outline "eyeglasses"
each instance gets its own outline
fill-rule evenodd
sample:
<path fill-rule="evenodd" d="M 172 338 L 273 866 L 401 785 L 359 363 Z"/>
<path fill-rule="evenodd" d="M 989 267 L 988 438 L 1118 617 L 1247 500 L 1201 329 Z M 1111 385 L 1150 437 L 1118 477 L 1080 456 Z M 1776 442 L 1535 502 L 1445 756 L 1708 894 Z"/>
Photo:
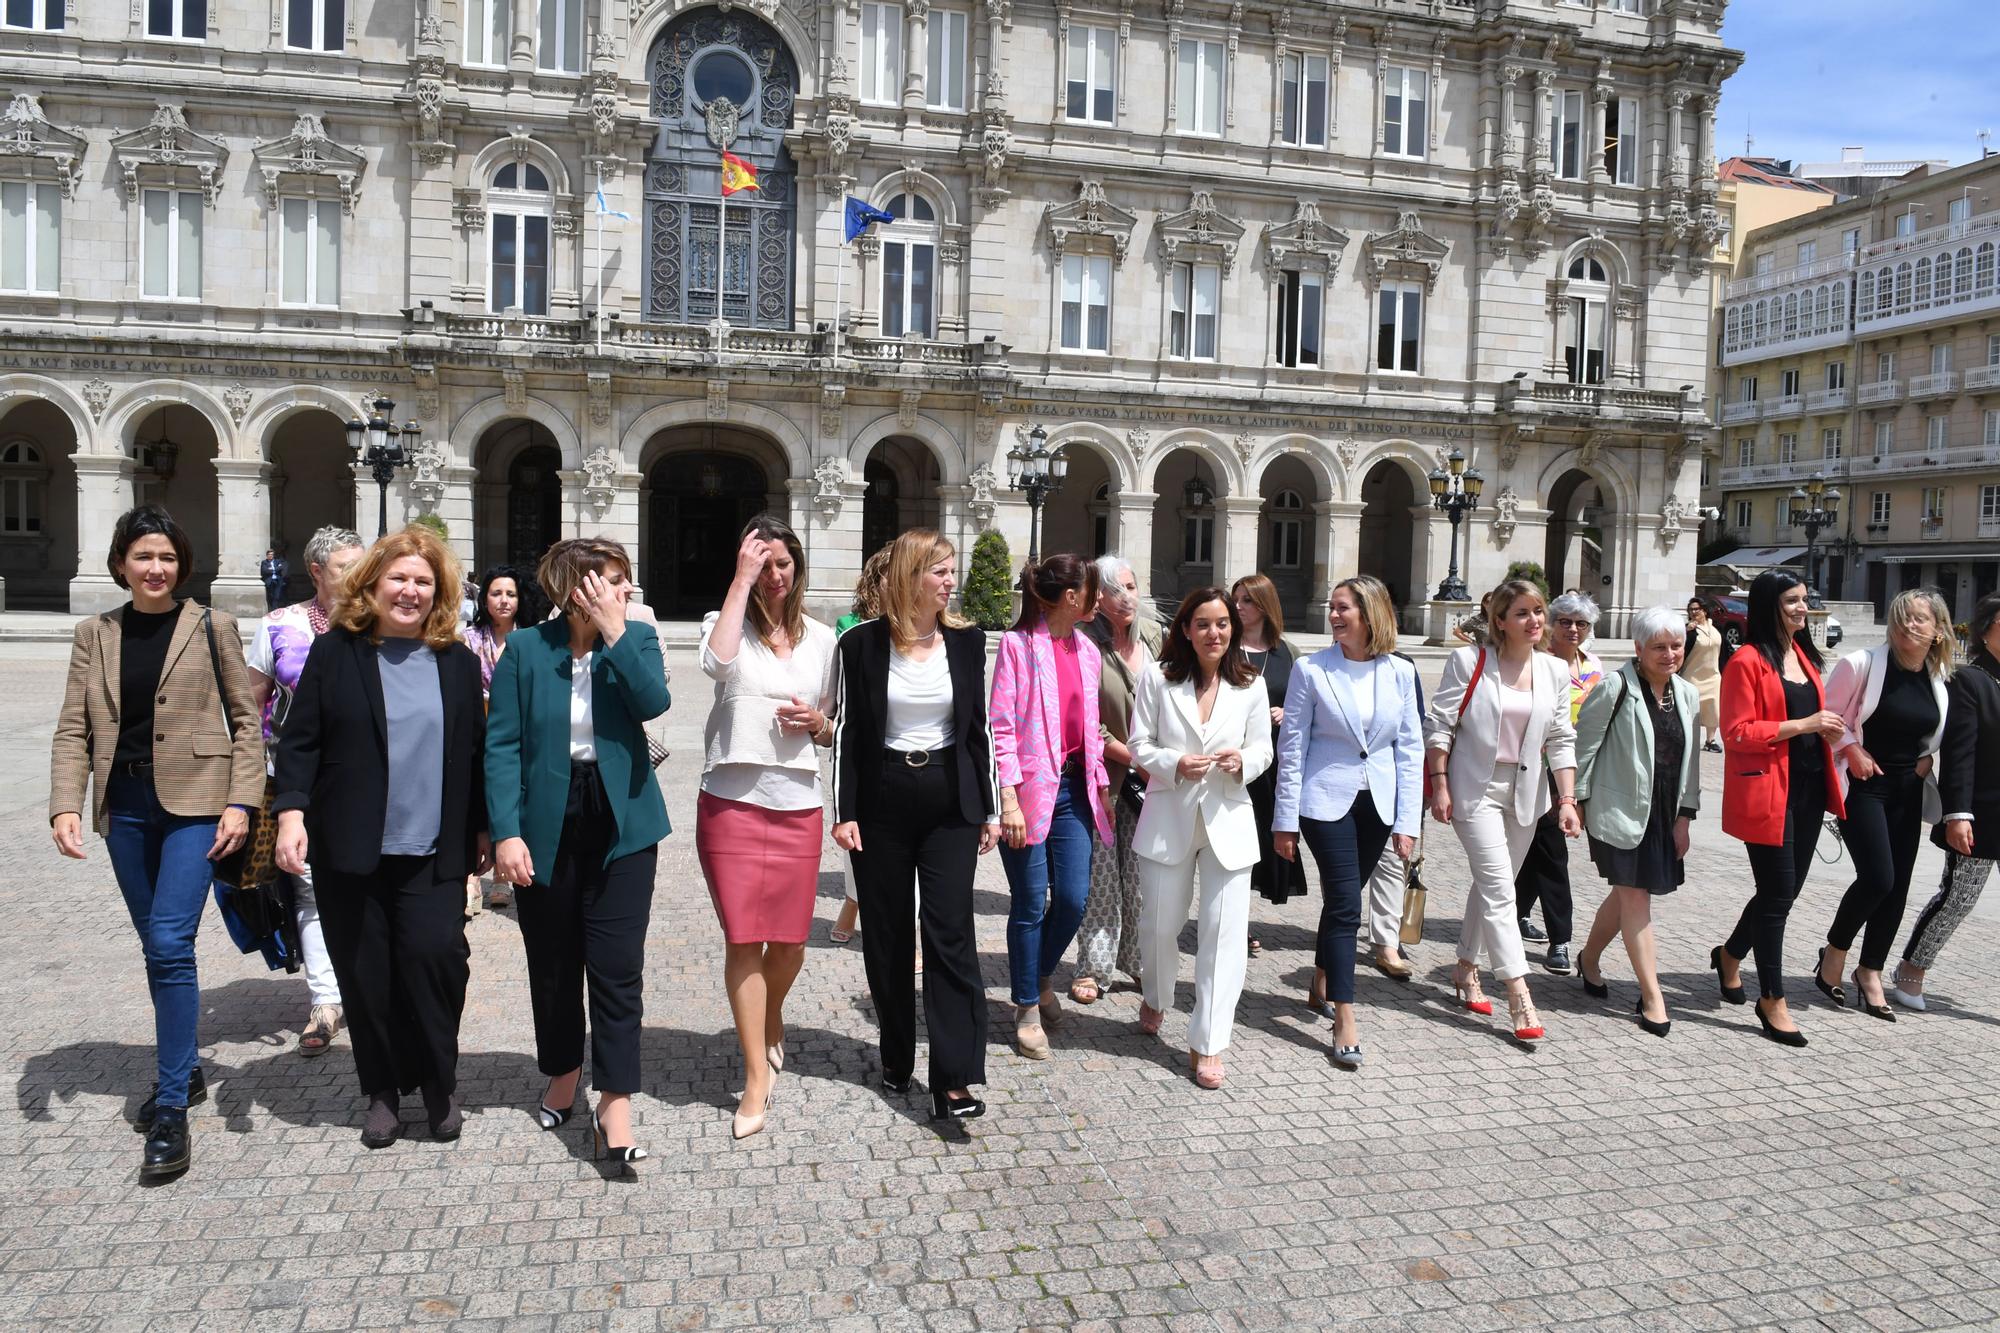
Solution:
<path fill-rule="evenodd" d="M 1590 629 L 1590 621 L 1580 619 L 1560 618 L 1555 622 L 1559 627 L 1573 629 Z"/>

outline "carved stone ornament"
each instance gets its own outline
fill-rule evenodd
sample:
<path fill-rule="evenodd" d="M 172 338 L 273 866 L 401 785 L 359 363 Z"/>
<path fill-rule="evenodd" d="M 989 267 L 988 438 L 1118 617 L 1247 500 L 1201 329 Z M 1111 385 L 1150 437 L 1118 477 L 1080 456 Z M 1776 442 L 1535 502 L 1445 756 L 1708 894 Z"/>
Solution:
<path fill-rule="evenodd" d="M 1141 427 L 1128 430 L 1126 438 L 1135 462 L 1143 462 L 1150 444 L 1150 433 Z"/>
<path fill-rule="evenodd" d="M 1695 512 L 1677 496 L 1669 496 L 1661 508 L 1659 536 L 1662 549 L 1667 552 L 1673 551 L 1686 525 L 1686 520 Z"/>
<path fill-rule="evenodd" d="M 585 501 L 600 518 L 616 498 L 616 483 L 617 463 L 607 445 L 599 444 L 581 461 L 584 475 L 583 496 Z"/>
<path fill-rule="evenodd" d="M 1386 233 L 1372 233 L 1362 241 L 1367 283 L 1373 288 L 1392 273 L 1420 277 L 1427 292 L 1433 291 L 1450 250 L 1450 244 L 1428 233 L 1414 210 L 1400 211 L 1396 228 Z"/>
<path fill-rule="evenodd" d="M 842 485 L 847 481 L 847 467 L 843 460 L 836 458 L 821 459 L 814 469 L 814 490 L 810 501 L 825 523 L 830 523 L 838 517 L 843 501 Z"/>
<path fill-rule="evenodd" d="M 707 380 L 706 385 L 705 418 L 712 421 L 726 419 L 729 409 L 729 380 L 718 378 Z"/>
<path fill-rule="evenodd" d="M 267 201 L 275 208 L 283 186 L 297 183 L 297 178 L 322 178 L 330 181 L 340 196 L 343 213 L 351 216 L 358 196 L 358 183 L 367 163 L 361 152 L 332 141 L 319 116 L 304 112 L 298 116 L 289 135 L 255 145 L 252 158 L 263 180 Z"/>
<path fill-rule="evenodd" d="M 922 397 L 922 391 L 915 389 L 905 389 L 899 395 L 897 416 L 899 426 L 906 431 L 916 430 L 918 411 Z"/>
<path fill-rule="evenodd" d="M 128 201 L 136 202 L 139 195 L 139 172 L 146 167 L 174 173 L 186 172 L 197 180 L 206 204 L 213 208 L 221 186 L 221 172 L 230 152 L 224 143 L 195 133 L 188 125 L 180 104 L 159 104 L 147 126 L 111 138 L 112 159 L 119 165 Z"/>
<path fill-rule="evenodd" d="M 419 390 L 416 396 L 414 409 L 416 417 L 419 421 L 437 421 L 440 409 L 440 394 L 435 390 Z"/>
<path fill-rule="evenodd" d="M 1330 276 L 1337 274 L 1343 252 L 1350 239 L 1348 233 L 1325 223 L 1314 200 L 1302 198 L 1296 201 L 1294 217 L 1286 223 L 1267 228 L 1264 234 L 1265 250 L 1264 261 L 1267 272 L 1299 267 L 1320 269 Z"/>
<path fill-rule="evenodd" d="M 1225 276 L 1231 272 L 1241 240 L 1247 229 L 1243 223 L 1221 214 L 1216 208 L 1212 192 L 1206 189 L 1195 189 L 1189 209 L 1160 217 L 1154 227 L 1160 239 L 1161 254 L 1166 260 L 1214 258 Z"/>
<path fill-rule="evenodd" d="M 610 424 L 612 401 L 610 372 L 595 371 L 587 373 L 586 383 L 589 417 L 592 424 L 601 427 Z"/>
<path fill-rule="evenodd" d="M 441 440 L 427 438 L 417 446 L 412 455 L 413 473 L 407 490 L 424 514 L 434 513 L 444 497 L 447 489 L 444 473 L 450 462 L 449 450 Z"/>
<path fill-rule="evenodd" d="M 504 402 L 509 409 L 516 411 L 525 409 L 528 397 L 525 380 L 525 372 L 518 369 L 507 369 L 502 371 Z"/>
<path fill-rule="evenodd" d="M 1344 469 L 1352 469 L 1359 451 L 1359 442 L 1351 435 L 1347 435 L 1335 444 L 1336 455 Z"/>
<path fill-rule="evenodd" d="M 710 141 L 718 148 L 726 152 L 732 147 L 738 137 L 739 125 L 739 109 L 728 97 L 715 97 L 702 108 L 705 128 Z"/>
<path fill-rule="evenodd" d="M 1050 205 L 1045 209 L 1044 216 L 1052 251 L 1059 259 L 1078 237 L 1108 240 L 1113 248 L 1115 265 L 1122 265 L 1137 221 L 1136 214 L 1109 204 L 1102 182 L 1092 179 L 1079 180 L 1078 199 L 1066 204 Z"/>
<path fill-rule="evenodd" d="M 999 485 L 999 478 L 989 463 L 981 462 L 969 474 L 970 493 L 967 503 L 968 511 L 983 529 L 993 522 L 996 511 L 995 493 Z"/>
<path fill-rule="evenodd" d="M 223 394 L 224 405 L 234 425 L 241 426 L 248 412 L 253 396 L 252 391 L 245 385 L 238 383 L 226 389 Z"/>
<path fill-rule="evenodd" d="M 440 16 L 435 13 L 425 13 L 419 23 L 419 42 L 430 46 L 440 44 L 444 41 L 444 25 Z"/>
<path fill-rule="evenodd" d="M 79 133 L 56 126 L 46 119 L 36 97 L 18 93 L 12 98 L 4 115 L 0 115 L 0 158 L 44 159 L 50 161 L 65 198 L 74 198 L 88 141 Z"/>
<path fill-rule="evenodd" d="M 1492 518 L 1489 525 L 1495 545 L 1504 547 L 1512 540 L 1516 526 L 1520 500 L 1513 486 L 1504 486 L 1492 503 Z"/>
<path fill-rule="evenodd" d="M 1239 457 L 1245 466 L 1249 464 L 1256 450 L 1257 441 L 1253 436 L 1246 434 L 1239 434 L 1234 437 L 1232 443 Z"/>
<path fill-rule="evenodd" d="M 1512 471 L 1518 462 L 1523 442 L 1532 431 L 1527 427 L 1511 426 L 1504 429 L 1498 448 L 1498 457 L 1502 471 Z"/>
<path fill-rule="evenodd" d="M 1599 431 L 1590 433 L 1577 457 L 1577 467 L 1588 468 L 1598 465 L 1604 452 L 1614 441 L 1613 437 L 1609 432 Z"/>
<path fill-rule="evenodd" d="M 979 193 L 983 204 L 992 208 L 1010 196 L 1008 180 L 1011 167 L 1011 133 L 1003 113 L 990 113 L 980 138 L 981 174 Z M 997 72 L 989 75 L 989 100 L 993 95 L 993 86 L 1000 81 Z M 1117 249 L 1122 258 L 1124 246 L 1122 241 Z"/>
<path fill-rule="evenodd" d="M 82 386 L 81 392 L 93 421 L 101 421 L 113 393 L 112 385 L 100 378 L 93 378 Z"/>
<path fill-rule="evenodd" d="M 840 437 L 846 393 L 846 386 L 837 384 L 823 384 L 821 388 L 820 407 L 820 433 L 825 439 L 836 440 Z"/>

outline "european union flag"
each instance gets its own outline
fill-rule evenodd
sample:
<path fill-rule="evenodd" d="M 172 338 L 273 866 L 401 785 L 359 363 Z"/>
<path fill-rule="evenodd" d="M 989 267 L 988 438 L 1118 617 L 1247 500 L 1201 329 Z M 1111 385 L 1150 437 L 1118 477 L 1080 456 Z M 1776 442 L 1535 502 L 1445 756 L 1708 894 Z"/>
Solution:
<path fill-rule="evenodd" d="M 892 213 L 872 205 L 861 199 L 849 195 L 845 202 L 845 241 L 850 244 L 872 224 L 877 222 L 892 223 L 897 220 Z"/>

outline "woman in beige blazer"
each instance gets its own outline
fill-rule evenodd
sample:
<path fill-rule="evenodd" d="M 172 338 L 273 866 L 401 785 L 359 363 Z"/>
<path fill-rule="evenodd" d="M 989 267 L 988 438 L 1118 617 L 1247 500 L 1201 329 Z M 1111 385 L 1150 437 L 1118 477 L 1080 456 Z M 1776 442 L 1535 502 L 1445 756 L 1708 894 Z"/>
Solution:
<path fill-rule="evenodd" d="M 82 815 L 88 785 L 94 788 L 92 827 L 103 836 L 114 874 L 140 939 L 155 1013 L 158 1079 L 134 1126 L 147 1135 L 140 1178 L 154 1180 L 180 1175 L 191 1162 L 186 1107 L 207 1095 L 197 1058 L 198 987 L 194 944 L 216 861 L 243 845 L 250 811 L 261 804 L 265 782 L 261 728 L 234 618 L 173 597 L 192 574 L 192 553 L 185 533 L 164 509 L 142 505 L 117 520 L 107 563 L 113 580 L 133 594 L 129 604 L 79 623 L 52 749 L 49 815 L 53 839 L 62 855 L 83 859 Z"/>

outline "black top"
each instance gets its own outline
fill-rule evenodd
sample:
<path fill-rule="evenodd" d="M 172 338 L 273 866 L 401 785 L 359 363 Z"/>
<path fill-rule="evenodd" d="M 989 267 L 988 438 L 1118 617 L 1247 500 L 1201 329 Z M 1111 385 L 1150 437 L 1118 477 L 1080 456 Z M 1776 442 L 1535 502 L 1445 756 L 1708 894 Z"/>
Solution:
<path fill-rule="evenodd" d="M 1936 700 L 1928 673 L 1923 667 L 1913 671 L 1902 669 L 1892 652 L 1885 655 L 1886 669 L 1877 706 L 1863 724 L 1863 745 L 1874 760 L 1887 772 L 1912 772 L 1940 721 Z"/>
<path fill-rule="evenodd" d="M 1675 810 L 1678 815 L 1692 816 L 1694 812 L 1680 806 L 1686 727 L 1675 701 L 1672 682 L 1668 681 L 1663 696 L 1655 697 L 1648 685 L 1642 683 L 1639 692 L 1649 709 L 1654 740 L 1653 803 L 1655 811 Z"/>
<path fill-rule="evenodd" d="M 833 760 L 836 822 L 893 819 L 900 813 L 878 804 L 887 712 L 887 693 L 892 643 L 888 620 L 878 619 L 855 624 L 838 641 L 838 698 Z M 987 709 L 985 634 L 981 629 L 940 627 L 953 691 L 953 718 L 949 745 L 961 815 L 968 824 L 979 825 L 999 811 L 997 769 Z"/>
<path fill-rule="evenodd" d="M 1246 656 L 1253 667 L 1257 668 L 1266 687 L 1270 707 L 1280 708 L 1284 706 L 1294 663 L 1294 656 L 1290 647 L 1281 639 L 1270 650 L 1245 650 Z M 1272 729 L 1275 736 L 1279 729 L 1275 724 Z M 1275 764 L 1271 771 L 1275 774 Z"/>
<path fill-rule="evenodd" d="M 177 605 L 166 611 L 148 614 L 128 605 L 121 618 L 120 699 L 120 727 L 113 764 L 151 762 L 154 742 L 155 693 L 159 685 L 166 655 L 181 608 Z"/>
<path fill-rule="evenodd" d="M 1816 729 L 1794 737 L 1790 741 L 1789 761 L 1791 770 L 1790 781 L 1795 784 L 1805 775 L 1820 775 L 1824 773 L 1825 747 Z M 1788 720 L 1798 720 L 1812 716 L 1821 710 L 1820 694 L 1811 681 L 1796 682 L 1781 676 L 1786 700 Z"/>
<path fill-rule="evenodd" d="M 1970 662 L 1949 677 L 1946 725 L 1937 766 L 1938 784 L 1944 815 L 1972 815 L 1975 858 L 2000 860 L 2000 664 L 1981 647 L 1977 646 Z M 1941 821 L 1933 830 L 1932 841 L 1943 846 L 1947 825 Z"/>

